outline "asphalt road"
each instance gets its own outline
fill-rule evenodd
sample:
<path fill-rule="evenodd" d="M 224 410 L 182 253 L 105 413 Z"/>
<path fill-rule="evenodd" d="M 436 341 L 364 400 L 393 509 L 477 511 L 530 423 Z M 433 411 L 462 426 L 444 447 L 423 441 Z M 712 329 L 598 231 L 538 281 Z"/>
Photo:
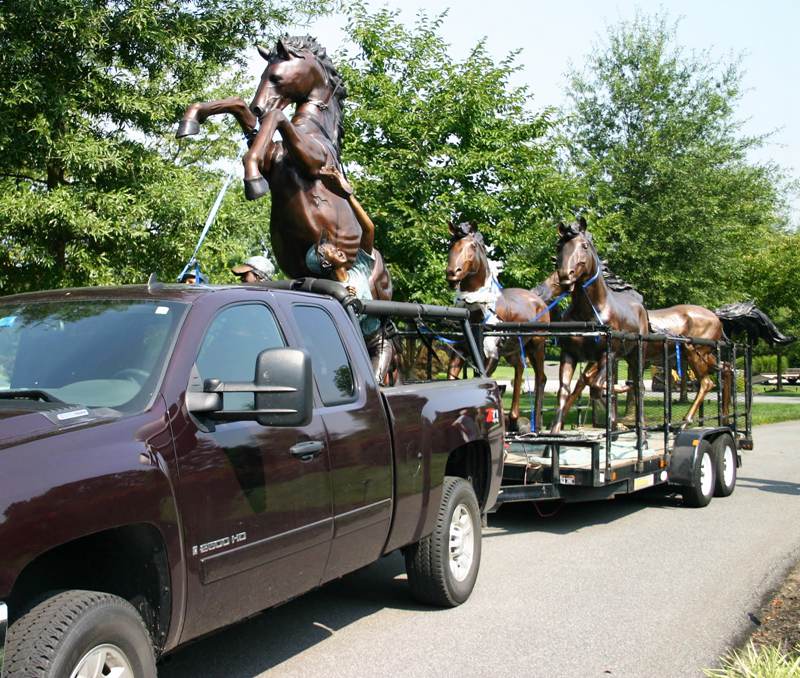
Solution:
<path fill-rule="evenodd" d="M 159 675 L 169 678 L 281 676 L 360 677 L 388 675 L 409 676 L 608 676 L 646 678 L 696 676 L 752 627 L 761 602 L 800 555 L 800 421 L 756 428 L 756 451 L 746 452 L 737 487 L 731 498 L 716 499 L 705 509 L 687 509 L 672 497 L 636 497 L 564 507 L 554 518 L 539 518 L 531 505 L 510 506 L 491 518 L 484 532 L 482 569 L 470 601 L 454 610 L 435 610 L 416 605 L 407 594 L 402 559 L 396 554 L 311 594 L 178 651 L 161 665 Z"/>

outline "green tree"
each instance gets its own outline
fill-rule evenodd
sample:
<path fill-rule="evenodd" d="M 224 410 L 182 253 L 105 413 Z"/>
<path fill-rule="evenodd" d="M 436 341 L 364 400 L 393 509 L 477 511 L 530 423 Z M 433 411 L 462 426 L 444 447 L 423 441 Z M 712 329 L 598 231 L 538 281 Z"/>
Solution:
<path fill-rule="evenodd" d="M 451 299 L 445 280 L 449 220 L 458 217 L 476 222 L 493 248 L 493 258 L 505 262 L 504 284 L 533 286 L 549 273 L 553 245 L 553 221 L 571 201 L 569 187 L 556 170 L 555 147 L 548 139 L 551 112 L 531 113 L 529 92 L 508 84 L 515 67 L 516 52 L 496 64 L 480 41 L 463 61 L 453 60 L 439 31 L 443 17 L 420 14 L 412 28 L 399 24 L 396 12 L 384 9 L 371 14 L 358 4 L 349 13 L 348 34 L 356 48 L 345 55 L 341 68 L 348 90 L 343 157 L 358 196 L 376 224 L 376 245 L 386 258 L 394 278 L 397 298 L 431 302 Z"/>
<path fill-rule="evenodd" d="M 244 63 L 244 50 L 258 40 L 266 40 L 288 22 L 321 8 L 325 0 L 282 1 L 206 0 L 5 0 L 0 7 L 0 200 L 0 287 L 3 293 L 64 285 L 143 281 L 148 271 L 157 270 L 167 279 L 177 274 L 193 247 L 220 184 L 218 162 L 238 153 L 229 121 L 210 127 L 203 144 L 179 144 L 173 139 L 175 126 L 188 102 L 231 93 L 240 84 L 230 72 Z M 259 234 L 269 229 L 263 204 L 245 205 L 240 190 L 231 190 L 202 255 L 203 264 L 219 277 L 231 259 L 257 246 Z"/>
<path fill-rule="evenodd" d="M 564 133 L 572 170 L 583 183 L 600 247 L 614 270 L 639 286 L 649 307 L 685 303 L 712 305 L 746 296 L 741 257 L 775 234 L 775 224 L 780 222 L 779 173 L 774 165 L 753 163 L 747 154 L 763 144 L 765 137 L 744 135 L 735 110 L 742 93 L 742 75 L 739 62 L 717 64 L 708 53 L 687 53 L 676 44 L 676 27 L 662 16 L 625 22 L 609 30 L 606 43 L 592 52 L 583 71 L 572 71 L 568 91 L 570 102 Z"/>

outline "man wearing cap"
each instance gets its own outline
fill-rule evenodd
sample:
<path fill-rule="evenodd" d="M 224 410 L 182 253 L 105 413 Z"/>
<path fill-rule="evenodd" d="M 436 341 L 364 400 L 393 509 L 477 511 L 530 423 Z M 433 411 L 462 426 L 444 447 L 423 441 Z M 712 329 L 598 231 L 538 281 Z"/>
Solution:
<path fill-rule="evenodd" d="M 240 278 L 240 282 L 244 284 L 262 282 L 271 280 L 274 273 L 274 265 L 264 256 L 251 256 L 243 263 L 232 268 L 232 272 Z"/>

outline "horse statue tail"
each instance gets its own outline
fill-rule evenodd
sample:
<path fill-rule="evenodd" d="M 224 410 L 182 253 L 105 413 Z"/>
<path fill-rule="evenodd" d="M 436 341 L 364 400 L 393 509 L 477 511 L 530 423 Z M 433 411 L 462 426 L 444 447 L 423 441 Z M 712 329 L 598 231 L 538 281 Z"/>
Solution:
<path fill-rule="evenodd" d="M 784 335 L 764 312 L 757 308 L 753 301 L 746 301 L 729 304 L 714 310 L 715 315 L 719 318 L 722 323 L 725 334 L 730 337 L 745 331 L 751 341 L 755 342 L 760 338 L 765 340 L 771 345 L 787 345 L 795 341 L 796 337 Z"/>

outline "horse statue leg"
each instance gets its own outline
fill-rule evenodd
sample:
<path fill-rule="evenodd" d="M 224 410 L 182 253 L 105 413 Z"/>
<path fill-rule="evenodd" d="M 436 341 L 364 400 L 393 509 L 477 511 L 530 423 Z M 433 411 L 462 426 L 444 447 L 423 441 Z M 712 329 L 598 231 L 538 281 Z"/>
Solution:
<path fill-rule="evenodd" d="M 255 200 L 269 192 L 269 186 L 265 177 L 269 175 L 272 160 L 273 136 L 278 131 L 287 150 L 300 167 L 311 177 L 319 177 L 319 171 L 326 163 L 327 153 L 323 145 L 309 135 L 301 133 L 293 123 L 289 120 L 281 109 L 273 109 L 263 116 L 259 130 L 243 158 L 245 193 L 248 200 Z"/>
<path fill-rule="evenodd" d="M 186 110 L 182 119 L 179 123 L 176 133 L 176 138 L 182 138 L 193 135 L 198 134 L 200 129 L 200 124 L 212 115 L 231 114 L 235 117 L 245 135 L 249 138 L 254 132 L 258 123 L 258 119 L 250 110 L 247 104 L 239 97 L 232 97 L 227 99 L 193 103 Z"/>
<path fill-rule="evenodd" d="M 551 433 L 557 433 L 562 430 L 565 416 L 567 403 L 570 395 L 570 386 L 576 363 L 575 357 L 562 351 L 559 369 L 559 379 L 558 404 L 554 420 L 551 426 Z"/>
<path fill-rule="evenodd" d="M 517 430 L 517 423 L 520 416 L 520 405 L 522 381 L 523 380 L 525 365 L 522 358 L 522 352 L 517 352 L 514 357 L 514 374 L 512 400 L 511 407 L 509 413 L 509 430 L 513 431 Z"/>
<path fill-rule="evenodd" d="M 683 429 L 687 428 L 692 422 L 700 406 L 708 392 L 712 391 L 715 385 L 713 381 L 708 375 L 710 371 L 716 367 L 716 358 L 709 350 L 704 356 L 698 347 L 687 344 L 686 349 L 687 359 L 699 380 L 699 386 L 697 394 L 693 403 L 681 427 Z"/>
<path fill-rule="evenodd" d="M 545 338 L 534 338 L 531 342 L 533 346 L 530 359 L 532 363 L 535 373 L 535 400 L 534 427 L 536 432 L 542 431 L 542 415 L 546 378 L 544 361 L 545 361 Z"/>

